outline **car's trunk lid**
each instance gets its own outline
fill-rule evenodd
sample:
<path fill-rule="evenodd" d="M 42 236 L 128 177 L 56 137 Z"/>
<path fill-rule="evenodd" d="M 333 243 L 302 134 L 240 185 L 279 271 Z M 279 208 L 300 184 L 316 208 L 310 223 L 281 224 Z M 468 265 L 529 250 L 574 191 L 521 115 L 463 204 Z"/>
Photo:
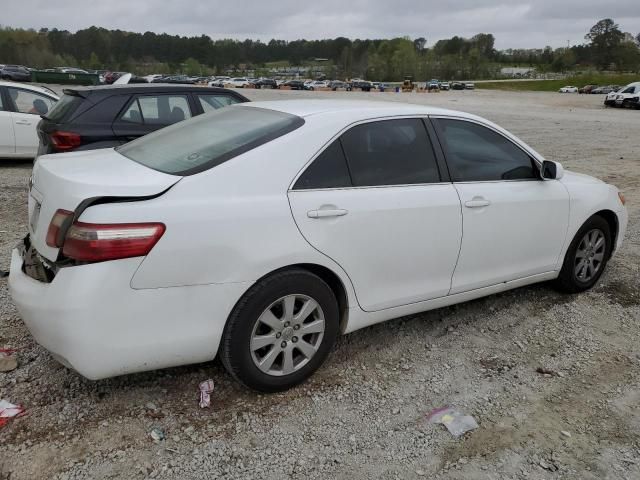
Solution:
<path fill-rule="evenodd" d="M 59 249 L 47 245 L 46 240 L 47 231 L 52 218 L 58 209 L 68 210 L 79 214 L 81 210 L 93 202 L 109 199 L 151 197 L 162 193 L 179 181 L 182 177 L 159 172 L 127 159 L 112 149 L 103 149 L 41 156 L 36 163 L 30 183 L 29 202 L 29 231 L 32 244 L 40 255 L 53 262 L 58 259 Z"/>

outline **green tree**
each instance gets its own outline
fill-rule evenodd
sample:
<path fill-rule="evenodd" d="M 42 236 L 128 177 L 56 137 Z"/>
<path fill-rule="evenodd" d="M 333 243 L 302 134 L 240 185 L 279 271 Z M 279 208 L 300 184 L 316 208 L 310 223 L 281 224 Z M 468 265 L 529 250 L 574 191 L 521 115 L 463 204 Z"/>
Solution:
<path fill-rule="evenodd" d="M 188 75 L 196 76 L 201 74 L 202 70 L 201 64 L 194 58 L 190 57 L 185 60 L 184 65 L 184 72 Z"/>
<path fill-rule="evenodd" d="M 590 44 L 596 65 L 601 69 L 606 69 L 608 65 L 614 62 L 615 52 L 622 41 L 624 36 L 619 27 L 612 19 L 607 18 L 599 21 L 591 28 L 585 39 L 590 40 Z"/>

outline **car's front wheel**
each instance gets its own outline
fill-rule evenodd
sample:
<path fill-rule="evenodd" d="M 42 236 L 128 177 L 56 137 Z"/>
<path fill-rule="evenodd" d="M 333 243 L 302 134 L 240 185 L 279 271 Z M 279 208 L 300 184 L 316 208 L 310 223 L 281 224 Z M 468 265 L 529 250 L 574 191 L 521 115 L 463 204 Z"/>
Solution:
<path fill-rule="evenodd" d="M 598 280 L 602 274 L 609 259 L 612 247 L 612 237 L 608 222 L 602 216 L 597 215 L 590 218 L 580 229 L 575 236 L 567 251 L 563 265 L 555 284 L 560 290 L 570 293 L 577 293 L 591 288 Z"/>
<path fill-rule="evenodd" d="M 296 269 L 278 272 L 257 282 L 237 304 L 227 322 L 220 347 L 220 357 L 225 367 L 234 378 L 249 388 L 264 392 L 274 392 L 288 389 L 306 380 L 326 359 L 338 333 L 339 317 L 338 305 L 333 291 L 321 278 L 305 270 Z"/>

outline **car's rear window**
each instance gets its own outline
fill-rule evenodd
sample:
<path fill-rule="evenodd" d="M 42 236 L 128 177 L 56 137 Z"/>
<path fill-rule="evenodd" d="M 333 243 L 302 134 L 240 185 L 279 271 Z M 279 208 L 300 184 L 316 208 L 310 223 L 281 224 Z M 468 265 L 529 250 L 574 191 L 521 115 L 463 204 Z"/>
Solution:
<path fill-rule="evenodd" d="M 230 159 L 292 131 L 304 124 L 304 120 L 297 116 L 263 108 L 233 106 L 220 109 L 165 128 L 135 140 L 116 149 L 119 153 L 132 160 L 155 170 L 174 175 L 190 175 L 210 169 Z"/>
<path fill-rule="evenodd" d="M 49 120 L 56 123 L 60 123 L 68 119 L 83 101 L 83 98 L 78 96 L 65 94 L 45 116 Z"/>

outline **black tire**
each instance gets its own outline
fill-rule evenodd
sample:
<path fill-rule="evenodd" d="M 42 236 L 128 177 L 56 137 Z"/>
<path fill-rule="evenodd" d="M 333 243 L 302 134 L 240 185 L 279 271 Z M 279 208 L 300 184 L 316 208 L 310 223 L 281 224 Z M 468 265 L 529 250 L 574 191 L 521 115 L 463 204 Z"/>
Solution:
<path fill-rule="evenodd" d="M 239 382 L 249 388 L 262 392 L 268 393 L 286 390 L 305 381 L 316 371 L 328 356 L 339 331 L 339 310 L 337 301 L 331 288 L 319 277 L 306 270 L 300 269 L 292 269 L 278 272 L 259 281 L 248 290 L 235 306 L 226 324 L 219 351 L 220 358 L 227 371 Z M 308 296 L 316 301 L 324 314 L 324 332 L 316 352 L 306 363 L 288 375 L 273 376 L 260 370 L 253 360 L 250 344 L 252 335 L 259 318 L 274 302 L 283 297 L 296 294 Z"/>
<path fill-rule="evenodd" d="M 554 286 L 559 290 L 568 293 L 578 293 L 589 289 L 596 284 L 605 269 L 612 250 L 612 237 L 609 224 L 604 218 L 598 215 L 594 215 L 584 223 L 584 225 L 578 230 L 567 251 L 559 276 L 554 282 Z M 605 240 L 605 244 L 602 252 L 603 258 L 593 276 L 587 280 L 583 280 L 579 278 L 575 271 L 579 261 L 576 255 L 581 244 L 586 234 L 593 231 L 601 231 Z"/>

